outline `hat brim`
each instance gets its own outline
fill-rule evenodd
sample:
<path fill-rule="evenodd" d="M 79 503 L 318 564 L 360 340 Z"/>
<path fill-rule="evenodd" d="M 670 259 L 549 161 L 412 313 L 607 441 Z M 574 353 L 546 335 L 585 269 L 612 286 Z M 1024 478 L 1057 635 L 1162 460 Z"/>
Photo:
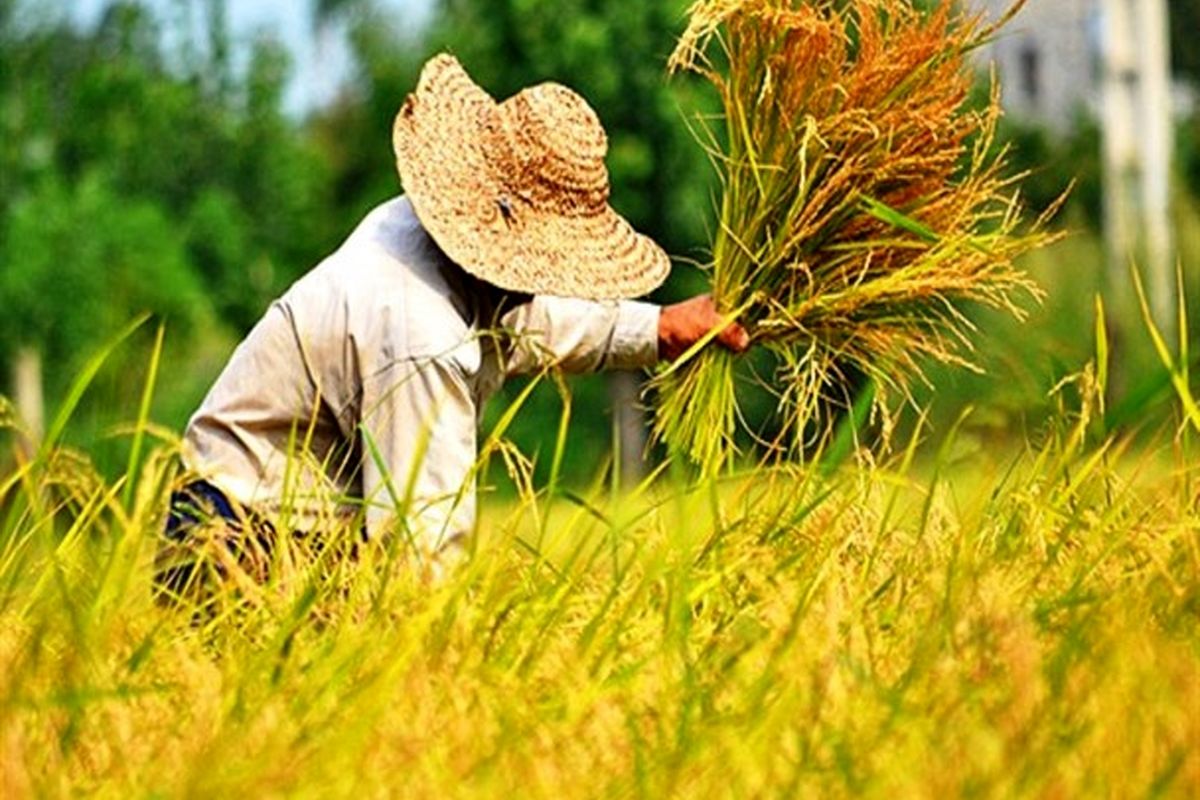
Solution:
<path fill-rule="evenodd" d="M 397 167 L 408 198 L 423 226 L 448 257 L 471 274 L 501 288 L 517 292 L 597 299 L 640 297 L 662 284 L 671 268 L 667 254 L 607 205 L 601 213 L 580 217 L 536 212 L 507 197 L 494 161 L 485 150 L 485 129 L 497 103 L 475 84 L 452 56 L 436 55 L 423 69 L 416 89 L 408 98 L 394 121 L 393 144 Z"/>

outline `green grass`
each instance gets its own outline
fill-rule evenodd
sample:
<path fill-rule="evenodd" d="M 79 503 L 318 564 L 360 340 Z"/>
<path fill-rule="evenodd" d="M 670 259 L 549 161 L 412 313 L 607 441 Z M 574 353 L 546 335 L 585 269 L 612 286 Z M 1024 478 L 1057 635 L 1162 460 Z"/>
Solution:
<path fill-rule="evenodd" d="M 422 582 L 397 553 L 368 551 L 355 563 L 316 559 L 236 601 L 231 590 L 217 616 L 199 620 L 151 601 L 151 563 L 173 465 L 170 445 L 145 446 L 115 483 L 95 474 L 84 455 L 50 446 L 0 479 L 0 796 L 682 796 L 1194 796 L 1200 788 L 1200 529 L 1195 452 L 1186 436 L 1096 438 L 1097 370 L 1085 370 L 1045 424 L 1024 439 L 966 455 L 955 432 L 934 438 L 923 428 L 890 459 L 759 470 L 685 489 L 665 478 L 620 497 L 599 481 L 591 492 L 486 504 L 474 556 L 437 587 Z M 139 440 L 153 430 L 144 416 L 134 425 Z"/>

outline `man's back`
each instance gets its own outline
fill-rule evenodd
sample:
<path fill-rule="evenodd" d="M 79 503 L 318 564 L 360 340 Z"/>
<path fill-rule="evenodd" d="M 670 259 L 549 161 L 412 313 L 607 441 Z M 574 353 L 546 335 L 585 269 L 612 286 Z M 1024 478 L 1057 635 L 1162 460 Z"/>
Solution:
<path fill-rule="evenodd" d="M 378 382 L 402 364 L 431 359 L 452 359 L 457 366 L 477 374 L 482 353 L 472 330 L 476 313 L 464 283 L 470 279 L 446 259 L 418 223 L 406 198 L 395 198 L 372 211 L 338 249 L 276 300 L 236 351 L 189 424 L 185 437 L 184 459 L 188 467 L 243 504 L 277 513 L 291 505 L 301 518 L 292 523 L 301 526 L 333 500 L 345 510 L 346 501 L 362 497 L 359 425 L 363 418 L 364 383 Z"/>

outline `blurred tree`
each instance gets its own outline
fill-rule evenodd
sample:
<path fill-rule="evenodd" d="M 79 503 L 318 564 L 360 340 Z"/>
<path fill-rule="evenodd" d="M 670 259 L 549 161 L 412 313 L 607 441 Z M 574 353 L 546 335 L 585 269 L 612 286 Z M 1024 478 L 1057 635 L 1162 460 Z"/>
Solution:
<path fill-rule="evenodd" d="M 1172 68 L 1177 77 L 1181 77 L 1189 81 L 1195 86 L 1200 87 L 1200 49 L 1195 46 L 1195 38 L 1200 29 L 1200 0 L 1168 0 Z"/>
<path fill-rule="evenodd" d="M 1179 135 L 1177 145 L 1180 155 L 1181 167 L 1186 184 L 1193 197 L 1200 198 L 1200 110 L 1179 126 Z"/>
<path fill-rule="evenodd" d="M 156 201 L 174 218 L 211 220 L 214 193 L 224 197 L 231 217 L 241 219 L 240 251 L 203 240 L 210 230 L 202 227 L 187 237 L 188 253 L 215 290 L 221 314 L 239 330 L 250 326 L 277 291 L 310 264 L 327 236 L 322 227 L 326 168 L 299 128 L 282 113 L 282 95 L 290 64 L 286 50 L 277 42 L 263 38 L 253 43 L 243 77 L 231 74 L 228 37 L 222 0 L 206 0 L 208 26 L 206 48 L 186 47 L 185 64 L 172 63 L 161 51 L 162 32 L 153 16 L 137 2 L 115 2 L 106 8 L 94 31 L 82 35 L 65 26 L 34 30 L 4 44 L 5 51 L 16 50 L 28 77 L 5 99 L 25 128 L 14 139 L 41 160 L 26 170 L 25 179 L 52 165 L 70 180 L 101 164 L 116 190 Z"/>
<path fill-rule="evenodd" d="M 282 112 L 282 93 L 291 63 L 284 48 L 269 38 L 254 42 L 244 60 L 234 58 L 225 20 L 225 0 L 202 0 L 206 27 L 200 35 L 181 20 L 174 51 L 163 50 L 163 31 L 147 6 L 124 0 L 109 3 L 92 29 L 79 30 L 58 18 L 24 13 L 30 6 L 0 0 L 0 252 L 0 306 L 10 311 L 0 323 L 0 364 L 11 369 L 18 351 L 44 353 L 56 369 L 46 372 L 51 392 L 69 378 L 75 358 L 139 311 L 152 310 L 172 320 L 171 333 L 185 333 L 185 323 L 220 316 L 222 328 L 247 329 L 284 285 L 314 262 L 326 240 L 328 167 L 301 127 Z M 179 20 L 187 19 L 192 0 L 178 0 Z M 217 329 L 205 338 L 225 341 Z"/>
<path fill-rule="evenodd" d="M 148 307 L 177 322 L 194 323 L 205 307 L 203 290 L 188 262 L 182 232 L 151 201 L 131 199 L 115 191 L 99 173 L 92 172 L 70 186 L 52 173 L 11 207 L 2 226 L 6 263 L 20 268 L 5 269 L 0 276 L 0 291 L 7 312 L 0 316 L 0 339 L 12 345 L 37 345 L 52 359 L 70 364 L 87 343 L 127 322 L 132 310 Z"/>
<path fill-rule="evenodd" d="M 358 10 L 362 10 L 365 4 L 363 0 L 316 0 L 313 10 L 314 26 L 318 28 L 331 24 L 342 18 L 351 12 Z"/>
<path fill-rule="evenodd" d="M 1169 0 L 1172 64 L 1175 76 L 1190 82 L 1195 90 L 1200 91 L 1200 47 L 1195 46 L 1195 38 L 1200 29 L 1200 0 Z M 1193 195 L 1200 196 L 1200 110 L 1194 110 L 1190 118 L 1181 123 L 1177 145 L 1184 177 Z"/>
<path fill-rule="evenodd" d="M 1032 212 L 1039 213 L 1054 204 L 1067 188 L 1071 189 L 1065 211 L 1094 230 L 1098 230 L 1102 222 L 1103 190 L 1101 175 L 1101 131 L 1096 121 L 1088 115 L 1079 115 L 1066 134 L 1055 134 L 1043 126 L 1008 118 L 1002 119 L 998 134 L 998 145 L 1008 148 L 1009 174 L 1024 175 L 1020 183 L 1022 198 Z"/>
<path fill-rule="evenodd" d="M 369 0 L 321 0 L 313 23 L 318 27 L 346 23 L 355 60 L 356 73 L 352 85 L 328 107 L 320 110 L 309 119 L 309 132 L 332 171 L 329 205 L 335 223 L 334 234 L 326 243 L 327 248 L 335 246 L 370 208 L 397 194 L 399 187 L 391 147 L 391 129 L 394 116 L 404 95 L 413 88 L 427 46 L 408 36 L 393 20 Z"/>
<path fill-rule="evenodd" d="M 14 366 L 14 386 L 21 412 L 35 433 L 41 429 L 42 359 L 54 367 L 49 371 L 52 389 L 61 389 L 86 355 L 139 310 L 152 309 L 183 333 L 207 316 L 208 308 L 202 289 L 187 260 L 183 236 L 156 204 L 143 200 L 131 200 L 115 191 L 98 173 L 89 173 L 71 186 L 51 172 L 41 182 L 11 205 L 0 226 L 5 268 L 0 274 L 0 299 L 6 312 L 0 316 L 0 339 Z"/>

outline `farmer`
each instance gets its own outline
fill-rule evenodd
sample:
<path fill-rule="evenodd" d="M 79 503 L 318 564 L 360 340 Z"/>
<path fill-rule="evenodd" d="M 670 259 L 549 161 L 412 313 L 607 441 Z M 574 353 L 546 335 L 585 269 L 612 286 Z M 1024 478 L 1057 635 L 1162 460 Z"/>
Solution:
<path fill-rule="evenodd" d="M 452 560 L 475 523 L 474 475 L 479 411 L 507 376 L 557 368 L 570 372 L 641 368 L 683 352 L 721 322 L 707 295 L 666 307 L 627 300 L 659 287 L 670 269 L 666 253 L 609 208 L 605 131 L 588 103 L 562 84 L 542 83 L 498 104 L 469 78 L 455 58 L 442 54 L 428 62 L 394 122 L 394 152 L 406 194 L 373 209 L 340 247 L 275 301 L 234 354 L 185 430 L 183 459 L 192 481 L 173 496 L 159 578 L 172 586 L 188 576 L 177 557 L 215 516 L 241 545 L 268 554 L 276 531 L 309 532 L 361 526 L 369 539 L 404 533 L 426 566 Z M 746 349 L 748 334 L 733 322 L 716 339 L 734 351 Z"/>

